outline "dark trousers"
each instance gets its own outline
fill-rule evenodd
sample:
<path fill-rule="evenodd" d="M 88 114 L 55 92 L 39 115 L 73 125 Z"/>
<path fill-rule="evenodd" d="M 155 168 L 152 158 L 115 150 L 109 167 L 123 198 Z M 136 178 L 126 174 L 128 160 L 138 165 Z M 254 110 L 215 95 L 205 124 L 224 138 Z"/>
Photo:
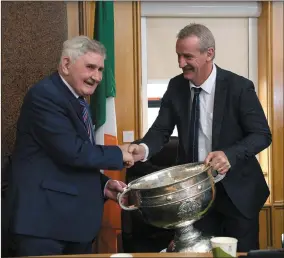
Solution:
<path fill-rule="evenodd" d="M 251 250 L 259 249 L 259 217 L 257 216 L 254 218 L 246 218 L 235 206 L 230 199 L 221 183 L 216 183 L 216 199 L 213 206 L 203 218 L 194 224 L 195 227 L 203 232 L 203 235 L 210 236 L 222 236 L 233 237 L 238 239 L 238 243 L 237 252 L 247 252 Z"/>
<path fill-rule="evenodd" d="M 13 239 L 15 251 L 15 256 L 32 256 L 51 255 L 55 255 L 84 254 L 88 254 L 92 253 L 92 242 L 82 243 L 78 243 L 62 241 L 44 238 L 35 237 L 31 236 L 23 235 L 13 235 Z"/>

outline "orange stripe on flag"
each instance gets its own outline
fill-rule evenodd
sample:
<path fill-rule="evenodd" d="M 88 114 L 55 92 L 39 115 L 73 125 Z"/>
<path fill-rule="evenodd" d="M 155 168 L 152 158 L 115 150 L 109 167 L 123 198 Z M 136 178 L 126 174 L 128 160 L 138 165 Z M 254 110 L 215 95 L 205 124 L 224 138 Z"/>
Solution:
<path fill-rule="evenodd" d="M 104 134 L 104 144 L 107 145 L 118 145 L 117 137 L 112 135 L 106 134 Z"/>

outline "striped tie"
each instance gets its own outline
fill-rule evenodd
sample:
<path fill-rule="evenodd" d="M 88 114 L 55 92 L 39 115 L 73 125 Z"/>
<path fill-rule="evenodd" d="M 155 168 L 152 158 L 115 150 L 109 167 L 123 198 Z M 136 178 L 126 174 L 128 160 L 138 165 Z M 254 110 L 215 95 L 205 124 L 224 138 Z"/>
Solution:
<path fill-rule="evenodd" d="M 79 97 L 78 99 L 81 106 L 81 109 L 83 121 L 85 125 L 85 127 L 88 133 L 91 142 L 93 145 L 95 141 L 94 138 L 94 134 L 93 130 L 92 121 L 91 121 L 88 109 L 88 105 L 86 101 L 85 101 L 83 97 Z"/>

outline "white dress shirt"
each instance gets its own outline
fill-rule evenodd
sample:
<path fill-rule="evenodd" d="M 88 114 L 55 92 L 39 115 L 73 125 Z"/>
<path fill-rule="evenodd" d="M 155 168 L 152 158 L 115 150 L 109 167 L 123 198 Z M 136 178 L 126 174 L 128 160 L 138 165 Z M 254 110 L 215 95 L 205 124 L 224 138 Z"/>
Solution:
<path fill-rule="evenodd" d="M 79 96 L 70 85 L 66 82 L 64 78 L 59 74 L 60 77 L 64 83 L 75 97 L 76 97 L 78 100 Z"/>
<path fill-rule="evenodd" d="M 204 161 L 207 156 L 212 150 L 212 129 L 213 121 L 214 99 L 216 83 L 217 70 L 215 64 L 213 64 L 213 68 L 211 73 L 205 82 L 200 86 L 202 89 L 199 96 L 200 104 L 200 109 L 199 130 L 198 147 L 199 161 Z M 149 153 L 149 149 L 147 145 L 143 143 L 139 144 L 143 146 L 146 150 L 145 159 L 141 161 L 145 162 L 148 158 Z M 192 88 L 196 86 L 192 82 L 188 82 L 191 89 L 191 101 L 192 103 L 194 94 Z"/>
<path fill-rule="evenodd" d="M 199 95 L 200 105 L 199 133 L 198 142 L 198 153 L 199 161 L 204 161 L 207 156 L 212 150 L 212 132 L 213 118 L 214 100 L 216 81 L 216 77 L 217 73 L 215 64 L 213 64 L 213 68 L 211 74 L 203 84 L 198 87 L 202 88 L 202 89 Z M 196 86 L 191 82 L 189 83 L 191 90 L 192 101 L 194 94 L 192 88 Z"/>

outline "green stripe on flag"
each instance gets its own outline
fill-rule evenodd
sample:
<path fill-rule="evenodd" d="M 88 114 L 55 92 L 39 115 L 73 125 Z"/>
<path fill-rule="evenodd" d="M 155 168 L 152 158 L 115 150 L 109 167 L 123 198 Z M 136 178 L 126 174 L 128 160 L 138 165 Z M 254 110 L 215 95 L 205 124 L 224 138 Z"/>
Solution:
<path fill-rule="evenodd" d="M 95 92 L 90 98 L 90 108 L 92 113 L 92 117 L 96 128 L 96 130 L 105 123 L 106 119 L 106 99 L 109 97 L 115 97 L 116 93 L 115 82 L 115 71 L 114 48 L 114 8 L 113 1 L 96 1 L 95 15 L 94 38 L 99 41 L 105 46 L 107 53 L 107 57 L 105 61 L 105 66 L 103 74 L 103 78 L 101 82 L 97 88 Z"/>

